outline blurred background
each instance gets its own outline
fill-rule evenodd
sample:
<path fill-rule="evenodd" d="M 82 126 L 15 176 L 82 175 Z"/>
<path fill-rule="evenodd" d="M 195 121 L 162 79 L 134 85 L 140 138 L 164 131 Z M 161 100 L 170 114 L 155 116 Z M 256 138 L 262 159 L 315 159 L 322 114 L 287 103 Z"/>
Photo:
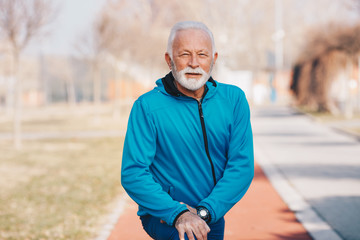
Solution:
<path fill-rule="evenodd" d="M 359 122 L 360 102 L 360 0 L 195 0 L 191 1 L 139 0 L 0 0 L 0 184 L 1 192 L 0 239 L 48 239 L 84 239 L 95 234 L 102 218 L 94 219 L 88 216 L 105 215 L 121 190 L 119 185 L 119 170 L 122 144 L 128 116 L 133 101 L 143 93 L 153 88 L 156 80 L 162 77 L 169 71 L 164 59 L 168 34 L 173 24 L 183 20 L 195 20 L 204 22 L 213 32 L 219 57 L 213 75 L 216 80 L 236 85 L 244 90 L 252 107 L 272 105 L 279 106 L 290 105 L 301 111 L 331 123 L 342 121 Z M 347 130 L 360 134 L 360 126 L 352 123 Z M 49 211 L 58 217 L 48 219 Z M 79 227 L 75 233 L 74 226 Z"/>

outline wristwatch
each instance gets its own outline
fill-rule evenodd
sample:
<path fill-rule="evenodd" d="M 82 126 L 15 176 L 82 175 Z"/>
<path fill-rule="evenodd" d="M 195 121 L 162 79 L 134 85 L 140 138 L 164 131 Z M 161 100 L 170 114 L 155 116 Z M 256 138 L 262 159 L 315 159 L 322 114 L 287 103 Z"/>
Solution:
<path fill-rule="evenodd" d="M 211 221 L 211 217 L 209 212 L 208 209 L 202 206 L 200 206 L 196 208 L 197 210 L 197 215 L 206 222 L 209 223 Z"/>

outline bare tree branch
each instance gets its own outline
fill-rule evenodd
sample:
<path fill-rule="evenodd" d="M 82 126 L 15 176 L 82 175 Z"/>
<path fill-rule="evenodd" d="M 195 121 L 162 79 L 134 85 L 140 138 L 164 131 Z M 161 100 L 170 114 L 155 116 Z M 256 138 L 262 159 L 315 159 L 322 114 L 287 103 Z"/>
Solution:
<path fill-rule="evenodd" d="M 35 36 L 39 35 L 45 26 L 51 22 L 54 18 L 56 14 L 55 10 L 54 5 L 51 1 L 47 0 L 32 0 L 28 1 L 24 0 L 0 0 L 0 31 L 13 47 L 15 51 L 22 51 Z"/>

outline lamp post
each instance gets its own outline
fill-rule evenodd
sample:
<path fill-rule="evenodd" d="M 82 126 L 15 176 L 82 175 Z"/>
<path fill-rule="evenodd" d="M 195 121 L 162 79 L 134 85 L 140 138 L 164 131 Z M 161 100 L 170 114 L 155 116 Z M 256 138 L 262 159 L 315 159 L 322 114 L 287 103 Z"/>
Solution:
<path fill-rule="evenodd" d="M 358 77 L 357 92 L 357 112 L 360 113 L 360 54 L 358 57 Z"/>
<path fill-rule="evenodd" d="M 282 0 L 275 0 L 275 31 L 272 36 L 272 39 L 275 43 L 275 81 L 281 81 L 281 71 L 283 67 L 283 39 L 285 36 L 285 32 L 283 29 L 283 19 L 282 15 L 283 11 Z M 271 90 L 271 101 L 275 103 L 276 97 L 276 89 L 272 80 L 270 84 Z"/>
<path fill-rule="evenodd" d="M 272 38 L 275 42 L 275 62 L 276 70 L 280 70 L 283 66 L 283 39 L 285 35 L 285 33 L 283 29 L 283 22 L 282 13 L 283 11 L 282 0 L 275 0 L 275 32 L 272 36 Z"/>

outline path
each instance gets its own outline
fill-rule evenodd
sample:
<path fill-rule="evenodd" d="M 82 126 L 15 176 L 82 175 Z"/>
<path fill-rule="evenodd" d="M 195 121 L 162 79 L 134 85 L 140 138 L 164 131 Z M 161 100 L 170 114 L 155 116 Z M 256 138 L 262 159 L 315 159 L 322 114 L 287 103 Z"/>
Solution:
<path fill-rule="evenodd" d="M 232 208 L 225 218 L 226 223 L 225 236 L 225 240 L 309 240 L 311 239 L 304 228 L 296 219 L 293 213 L 287 207 L 276 192 L 258 165 L 256 165 L 255 172 L 255 178 L 245 198 Z M 129 200 L 128 204 L 116 225 L 110 236 L 107 240 L 143 240 L 150 239 L 144 231 L 136 214 L 137 209 L 136 204 Z"/>
<path fill-rule="evenodd" d="M 315 121 L 307 116 L 299 113 L 288 107 L 281 107 L 270 106 L 252 110 L 252 120 L 255 143 L 255 152 L 261 160 L 265 159 L 278 170 L 279 174 L 292 189 L 292 193 L 283 190 L 283 186 L 277 189 L 291 210 L 295 211 L 312 236 L 318 240 L 335 240 L 339 239 L 348 240 L 360 240 L 360 143 L 355 137 L 342 133 Z M 323 221 L 328 227 L 317 220 Z M 276 187 L 276 181 L 272 184 Z"/>

